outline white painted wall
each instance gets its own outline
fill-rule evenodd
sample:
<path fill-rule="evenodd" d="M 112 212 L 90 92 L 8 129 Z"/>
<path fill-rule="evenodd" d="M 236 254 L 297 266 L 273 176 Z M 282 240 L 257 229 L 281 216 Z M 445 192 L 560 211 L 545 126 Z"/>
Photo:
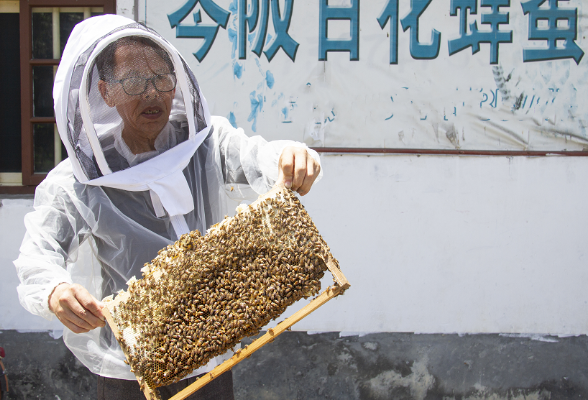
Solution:
<path fill-rule="evenodd" d="M 563 158 L 416 156 L 323 156 L 326 179 L 305 203 L 352 285 L 345 295 L 295 328 L 304 330 L 364 331 L 392 331 L 434 333 L 449 332 L 499 332 L 577 334 L 588 333 L 588 303 L 585 235 L 587 231 L 588 219 L 585 204 L 587 194 L 588 158 Z"/>
<path fill-rule="evenodd" d="M 322 157 L 326 177 L 302 200 L 352 285 L 345 295 L 328 303 L 293 328 L 306 331 L 459 333 L 501 332 L 507 333 L 588 334 L 588 269 L 586 265 L 588 213 L 585 204 L 588 194 L 588 158 L 544 157 L 402 156 L 328 155 Z M 53 325 L 29 314 L 19 305 L 15 287 L 18 282 L 13 265 L 24 230 L 21 218 L 31 210 L 32 200 L 5 200 L 0 212 L 0 329 L 51 329 Z"/>
<path fill-rule="evenodd" d="M 116 14 L 132 19 L 137 20 L 137 4 L 136 0 L 116 0 Z"/>
<path fill-rule="evenodd" d="M 61 324 L 56 318 L 51 322 L 27 312 L 19 303 L 16 287 L 19 283 L 15 268 L 12 262 L 18 257 L 20 245 L 24 236 L 25 230 L 23 220 L 25 214 L 33 210 L 33 201 L 28 199 L 0 199 L 0 330 L 10 329 L 29 330 L 40 330 L 63 329 Z"/>

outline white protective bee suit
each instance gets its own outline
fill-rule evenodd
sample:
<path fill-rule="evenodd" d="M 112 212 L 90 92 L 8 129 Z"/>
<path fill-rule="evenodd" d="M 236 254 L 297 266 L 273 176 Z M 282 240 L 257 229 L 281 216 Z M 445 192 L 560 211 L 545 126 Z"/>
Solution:
<path fill-rule="evenodd" d="M 196 229 L 204 233 L 211 225 L 220 221 L 228 211 L 229 200 L 252 200 L 269 190 L 278 177 L 278 159 L 285 146 L 305 146 L 291 141 L 267 142 L 259 137 L 247 137 L 241 129 L 236 129 L 224 118 L 210 116 L 207 105 L 194 76 L 177 50 L 154 31 L 121 16 L 107 15 L 88 19 L 75 27 L 65 48 L 54 84 L 55 115 L 59 132 L 70 157 L 59 164 L 36 189 L 34 210 L 25 217 L 26 235 L 15 263 L 21 283 L 18 287 L 20 303 L 32 313 L 51 320 L 54 316 L 48 308 L 48 297 L 59 283 L 80 283 L 98 300 L 127 287 L 126 283 L 132 276 L 141 277 L 140 269 L 157 255 L 157 251 L 174 242 L 180 235 Z M 121 138 L 122 120 L 116 108 L 107 106 L 97 87 L 99 79 L 95 61 L 97 56 L 109 43 L 126 36 L 148 37 L 167 52 L 173 64 L 177 80 L 169 121 L 155 141 L 155 151 L 137 155 L 131 153 Z M 94 373 L 105 377 L 134 380 L 123 354 L 107 326 L 81 335 L 64 329 L 64 341 L 77 358 Z M 209 371 L 233 353 L 212 360 L 192 375 Z M 318 155 L 310 149 L 310 154 L 319 162 Z"/>

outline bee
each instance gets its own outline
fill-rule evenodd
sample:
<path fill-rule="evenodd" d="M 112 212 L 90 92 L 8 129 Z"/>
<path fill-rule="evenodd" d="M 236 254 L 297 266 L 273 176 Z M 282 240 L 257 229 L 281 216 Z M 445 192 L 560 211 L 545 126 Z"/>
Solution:
<path fill-rule="evenodd" d="M 230 349 L 245 336 L 255 334 L 272 319 L 276 318 L 294 301 L 318 292 L 323 270 L 327 268 L 320 258 L 329 255 L 329 250 L 295 196 L 287 190 L 277 196 L 266 199 L 256 206 L 250 205 L 234 218 L 227 218 L 203 237 L 196 231 L 184 235 L 174 244 L 159 252 L 155 260 L 144 265 L 144 279 L 130 285 L 131 299 L 115 314 L 122 327 L 129 324 L 143 336 L 133 348 L 133 353 L 142 356 L 129 358 L 135 370 L 148 377 L 150 384 L 160 385 L 179 380 L 193 369 L 205 364 L 207 360 Z M 164 272 L 155 280 L 156 271 Z M 136 361 L 140 364 L 139 370 L 134 366 Z"/>

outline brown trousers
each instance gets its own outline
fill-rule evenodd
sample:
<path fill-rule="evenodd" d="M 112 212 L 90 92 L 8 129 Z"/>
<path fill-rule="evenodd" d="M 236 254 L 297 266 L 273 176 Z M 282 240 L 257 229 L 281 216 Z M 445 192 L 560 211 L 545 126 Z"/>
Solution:
<path fill-rule="evenodd" d="M 98 376 L 98 383 L 97 387 L 98 395 L 98 400 L 145 400 L 145 396 L 141 391 L 137 381 L 124 380 L 109 378 Z M 188 397 L 187 400 L 234 400 L 233 388 L 232 371 L 228 371 L 218 377 L 195 393 Z M 198 377 L 185 379 L 174 384 L 158 388 L 161 395 L 164 400 L 168 399 L 194 382 Z"/>

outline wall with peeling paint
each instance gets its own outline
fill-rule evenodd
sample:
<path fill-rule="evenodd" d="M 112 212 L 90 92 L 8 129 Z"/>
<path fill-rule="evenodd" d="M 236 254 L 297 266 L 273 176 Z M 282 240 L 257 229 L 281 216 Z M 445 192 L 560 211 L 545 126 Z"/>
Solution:
<path fill-rule="evenodd" d="M 316 0 L 281 1 L 280 16 L 288 27 L 276 34 L 276 11 L 258 1 L 214 0 L 219 14 L 213 17 L 211 3 L 181 0 L 138 0 L 138 19 L 161 34 L 179 49 L 194 72 L 214 114 L 227 117 L 234 124 L 272 139 L 294 139 L 318 147 L 354 147 L 489 150 L 581 150 L 588 147 L 588 111 L 582 105 L 588 101 L 588 63 L 582 57 L 588 49 L 588 17 L 586 3 L 579 0 L 545 4 L 515 0 L 492 6 L 472 2 L 473 9 L 449 0 L 437 0 L 432 2 L 331 0 L 323 8 Z M 352 41 L 357 51 L 328 52 L 325 61 L 321 61 L 321 14 L 336 8 L 348 16 L 350 20 L 327 19 L 327 38 L 345 47 Z M 536 23 L 540 30 L 535 39 L 529 28 L 539 13 L 558 19 L 557 28 L 541 20 Z M 297 48 L 279 48 L 272 59 L 267 54 L 279 35 Z M 558 40 L 549 51 L 547 36 L 557 30 Z M 531 61 L 526 51 L 541 51 L 543 59 Z M 216 30 L 215 36 L 203 41 L 205 29 Z M 413 7 L 422 9 L 418 17 L 411 13 Z M 358 26 L 358 33 L 354 36 L 352 26 Z M 391 53 L 396 55 L 395 63 L 391 63 Z M 490 20 L 501 23 L 491 27 Z M 465 35 L 459 43 L 462 29 Z M 475 29 L 481 37 L 471 33 Z"/>

